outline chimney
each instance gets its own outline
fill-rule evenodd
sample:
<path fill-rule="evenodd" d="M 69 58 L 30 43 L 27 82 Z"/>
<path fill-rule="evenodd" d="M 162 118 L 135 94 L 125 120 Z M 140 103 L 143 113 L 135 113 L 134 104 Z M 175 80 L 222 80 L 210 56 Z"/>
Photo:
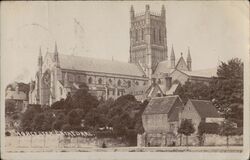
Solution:
<path fill-rule="evenodd" d="M 172 86 L 172 77 L 166 76 L 165 79 L 165 83 L 166 91 L 168 91 Z"/>
<path fill-rule="evenodd" d="M 164 92 L 168 91 L 172 86 L 172 77 L 171 77 L 166 73 L 167 74 L 163 74 L 164 82 Z"/>

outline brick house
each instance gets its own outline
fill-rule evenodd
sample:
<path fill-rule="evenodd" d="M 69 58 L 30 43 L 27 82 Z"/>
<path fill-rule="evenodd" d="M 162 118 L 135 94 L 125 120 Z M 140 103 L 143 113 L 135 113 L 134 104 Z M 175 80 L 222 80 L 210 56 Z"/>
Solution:
<path fill-rule="evenodd" d="M 216 108 L 212 103 L 211 101 L 203 100 L 199 100 L 189 99 L 186 104 L 180 115 L 180 119 L 189 119 L 193 123 L 195 130 L 195 135 L 198 131 L 198 127 L 200 122 L 213 123 L 217 123 L 219 124 L 225 119 L 221 117 Z"/>
<path fill-rule="evenodd" d="M 142 115 L 142 119 L 144 130 L 145 128 L 145 133 L 143 134 L 142 139 L 144 139 L 143 145 L 146 146 L 165 146 L 173 144 L 176 140 L 175 136 L 177 135 L 177 131 L 179 123 L 179 110 L 183 110 L 184 106 L 181 100 L 178 95 L 171 95 L 173 96 L 169 96 L 152 98 L 148 105 L 145 109 Z"/>

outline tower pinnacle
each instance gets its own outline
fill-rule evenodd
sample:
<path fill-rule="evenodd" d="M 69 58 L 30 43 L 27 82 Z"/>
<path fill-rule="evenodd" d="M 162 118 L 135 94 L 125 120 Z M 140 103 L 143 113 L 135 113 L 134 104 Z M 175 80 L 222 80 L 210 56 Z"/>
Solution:
<path fill-rule="evenodd" d="M 175 68 L 175 55 L 173 45 L 172 43 L 171 55 L 170 59 L 171 63 L 171 68 Z"/>
<path fill-rule="evenodd" d="M 189 71 L 193 70 L 192 69 L 192 61 L 190 52 L 190 48 L 188 46 L 188 50 L 187 61 L 187 66 Z"/>

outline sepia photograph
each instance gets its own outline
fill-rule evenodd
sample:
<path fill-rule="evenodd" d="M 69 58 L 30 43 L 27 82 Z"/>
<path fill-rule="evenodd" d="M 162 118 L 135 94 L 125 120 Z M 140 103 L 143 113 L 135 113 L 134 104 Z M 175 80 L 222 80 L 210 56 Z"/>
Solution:
<path fill-rule="evenodd" d="M 1 88 L 1 159 L 185 159 L 249 159 L 249 102 L 250 98 L 249 39 L 249 1 L 241 1 L 5 1 L 1 2 L 0 20 Z"/>

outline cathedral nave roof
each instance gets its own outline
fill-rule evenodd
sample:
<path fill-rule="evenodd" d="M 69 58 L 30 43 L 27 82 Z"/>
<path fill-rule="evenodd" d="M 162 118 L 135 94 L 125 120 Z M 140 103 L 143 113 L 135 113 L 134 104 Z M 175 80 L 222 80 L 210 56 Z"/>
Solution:
<path fill-rule="evenodd" d="M 123 75 L 133 76 L 137 76 L 141 77 L 145 75 L 143 71 L 135 64 L 117 61 L 107 60 L 94 58 L 77 56 L 71 55 L 65 55 L 59 54 L 60 66 L 60 67 L 64 69 L 79 70 L 85 71 L 98 72 Z"/>

